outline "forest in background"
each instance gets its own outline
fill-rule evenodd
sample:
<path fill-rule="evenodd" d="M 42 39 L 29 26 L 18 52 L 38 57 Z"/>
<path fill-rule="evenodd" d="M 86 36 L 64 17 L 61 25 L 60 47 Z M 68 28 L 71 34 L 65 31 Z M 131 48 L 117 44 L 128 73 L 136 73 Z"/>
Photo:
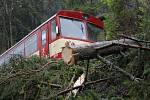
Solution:
<path fill-rule="evenodd" d="M 89 71 L 87 81 L 93 81 L 104 78 L 114 77 L 112 79 L 103 81 L 103 82 L 90 85 L 82 87 L 76 97 L 70 96 L 70 94 L 65 94 L 58 96 L 59 93 L 64 90 L 70 88 L 71 84 L 72 86 L 71 79 L 75 76 L 74 80 L 76 80 L 82 72 L 86 71 L 87 61 L 79 62 L 79 65 L 67 66 L 61 61 L 55 61 L 48 59 L 37 57 L 32 57 L 28 59 L 21 58 L 19 59 L 13 59 L 6 65 L 0 67 L 0 99 L 5 100 L 5 99 L 18 100 L 22 99 L 23 100 L 47 100 L 56 99 L 60 100 L 64 99 L 79 100 L 148 100 L 150 97 L 150 53 L 142 50 L 128 49 L 130 50 L 122 54 L 113 54 L 106 57 L 109 61 L 138 78 L 139 78 L 140 82 L 136 82 L 130 79 L 111 66 L 104 63 L 97 59 L 91 60 L 89 64 Z M 4 52 L 22 38 L 39 25 L 46 20 L 51 16 L 61 9 L 66 9 L 81 10 L 87 13 L 91 13 L 96 16 L 99 15 L 105 16 L 105 31 L 107 35 L 107 40 L 111 40 L 117 38 L 119 34 L 123 34 L 136 37 L 138 39 L 146 41 L 150 41 L 150 0 L 1 0 L 0 3 L 0 53 Z M 48 62 L 52 62 L 52 64 L 44 66 Z"/>
<path fill-rule="evenodd" d="M 25 0 L 27 1 L 21 0 L 1 0 L 0 3 L 0 19 L 1 17 L 0 24 L 0 53 L 4 52 L 5 50 L 9 48 L 34 29 L 50 17 L 55 14 L 58 10 L 65 9 L 81 10 L 87 13 L 91 13 L 96 16 L 97 15 L 101 15 L 106 17 L 105 24 L 105 30 L 107 34 L 108 39 L 111 39 L 116 36 L 116 34 L 138 35 L 143 39 L 149 39 L 148 30 L 149 32 L 149 1 L 147 0 Z"/>
<path fill-rule="evenodd" d="M 0 54 L 9 48 L 21 39 L 38 26 L 53 15 L 59 10 L 64 9 L 68 9 L 79 10 L 83 11 L 87 13 L 91 13 L 96 16 L 97 15 L 101 15 L 106 17 L 105 24 L 105 30 L 107 34 L 107 38 L 110 39 L 118 34 L 136 35 L 140 35 L 140 38 L 145 39 L 149 39 L 150 37 L 148 33 L 149 32 L 150 14 L 150 4 L 148 0 L 25 0 L 1 0 L 0 3 Z"/>

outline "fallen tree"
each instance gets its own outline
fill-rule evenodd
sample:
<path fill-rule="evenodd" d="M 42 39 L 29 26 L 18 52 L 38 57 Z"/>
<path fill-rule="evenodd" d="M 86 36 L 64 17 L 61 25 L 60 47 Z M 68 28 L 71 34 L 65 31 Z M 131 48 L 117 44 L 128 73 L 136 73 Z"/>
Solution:
<path fill-rule="evenodd" d="M 132 80 L 136 82 L 138 82 L 142 79 L 136 77 L 123 69 L 118 66 L 115 65 L 110 61 L 102 57 L 112 54 L 121 54 L 129 48 L 135 48 L 141 50 L 146 50 L 150 51 L 150 48 L 144 46 L 144 43 L 148 43 L 150 42 L 140 41 L 138 40 L 133 38 L 127 37 L 125 37 L 126 39 L 115 40 L 109 41 L 98 42 L 89 44 L 77 45 L 70 45 L 69 42 L 66 42 L 66 44 L 64 48 L 62 50 L 62 58 L 66 64 L 71 65 L 76 64 L 77 61 L 87 60 L 89 61 L 91 59 L 96 58 L 100 60 L 104 63 L 111 67 L 112 67 L 127 76 Z M 82 81 L 78 79 L 77 81 L 81 81 L 79 82 L 81 83 L 76 86 L 73 86 L 70 90 L 66 90 L 60 93 L 59 95 L 66 92 L 74 90 L 73 91 L 77 90 L 76 91 L 76 93 L 73 92 L 75 96 L 78 90 L 78 88 L 82 87 L 82 86 L 84 82 L 80 82 Z M 88 69 L 87 72 L 85 73 L 88 73 Z M 87 74 L 86 75 L 87 77 Z"/>
<path fill-rule="evenodd" d="M 123 51 L 125 51 L 129 48 L 139 48 L 145 50 L 150 50 L 150 48 L 149 48 L 142 46 L 142 44 L 137 41 L 136 41 L 132 39 L 122 39 L 118 40 L 106 41 L 101 42 L 97 42 L 85 45 L 86 44 L 82 45 L 69 45 L 69 43 L 66 43 L 66 45 L 62 50 L 62 57 L 65 63 L 69 65 L 73 65 L 74 64 L 78 61 L 90 59 L 97 58 L 97 55 L 104 56 L 106 56 L 112 54 L 119 53 Z"/>

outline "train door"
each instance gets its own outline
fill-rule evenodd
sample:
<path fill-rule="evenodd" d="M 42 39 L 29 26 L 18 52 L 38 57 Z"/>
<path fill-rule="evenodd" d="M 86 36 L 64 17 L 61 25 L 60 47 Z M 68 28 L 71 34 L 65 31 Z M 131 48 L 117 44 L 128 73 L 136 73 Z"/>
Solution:
<path fill-rule="evenodd" d="M 50 21 L 49 26 L 50 24 L 50 32 L 48 33 L 50 33 L 49 37 L 50 35 L 49 47 L 50 51 L 49 52 L 51 58 L 53 54 L 54 56 L 55 52 L 54 54 L 55 50 L 54 47 L 56 46 L 52 46 L 52 45 L 56 39 L 57 37 L 57 35 L 56 35 L 58 32 L 58 28 L 56 24 L 56 18 L 54 18 Z"/>
<path fill-rule="evenodd" d="M 49 34 L 48 30 L 49 32 L 48 28 L 48 24 L 46 24 L 40 28 L 40 45 L 39 43 L 40 47 L 40 51 L 39 49 L 40 55 L 41 56 L 48 57 L 49 53 L 49 49 L 48 45 L 49 37 L 48 32 Z"/>

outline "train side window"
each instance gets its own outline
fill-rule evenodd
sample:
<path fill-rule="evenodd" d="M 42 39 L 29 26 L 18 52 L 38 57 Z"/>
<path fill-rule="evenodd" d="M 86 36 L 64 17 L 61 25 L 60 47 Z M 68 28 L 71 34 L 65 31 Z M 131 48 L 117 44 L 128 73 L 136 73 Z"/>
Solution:
<path fill-rule="evenodd" d="M 51 38 L 52 40 L 56 39 L 56 20 L 52 20 L 51 25 Z"/>
<path fill-rule="evenodd" d="M 42 45 L 43 47 L 46 43 L 46 30 L 43 30 L 42 33 Z"/>
<path fill-rule="evenodd" d="M 33 34 L 35 35 L 28 37 L 28 38 L 25 42 L 25 55 L 28 56 L 32 54 L 37 51 L 38 48 L 37 39 L 38 41 L 37 34 Z"/>

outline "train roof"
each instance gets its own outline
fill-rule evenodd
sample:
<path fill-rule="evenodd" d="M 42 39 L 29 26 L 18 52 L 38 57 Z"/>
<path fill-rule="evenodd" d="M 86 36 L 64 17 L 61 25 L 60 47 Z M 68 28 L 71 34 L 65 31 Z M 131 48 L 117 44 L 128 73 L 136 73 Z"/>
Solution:
<path fill-rule="evenodd" d="M 75 18 L 81 20 L 85 20 L 85 21 L 93 24 L 101 28 L 103 28 L 103 24 L 102 20 L 99 19 L 90 14 L 85 13 L 81 11 L 67 10 L 61 10 L 55 15 L 60 16 L 71 18 Z"/>

